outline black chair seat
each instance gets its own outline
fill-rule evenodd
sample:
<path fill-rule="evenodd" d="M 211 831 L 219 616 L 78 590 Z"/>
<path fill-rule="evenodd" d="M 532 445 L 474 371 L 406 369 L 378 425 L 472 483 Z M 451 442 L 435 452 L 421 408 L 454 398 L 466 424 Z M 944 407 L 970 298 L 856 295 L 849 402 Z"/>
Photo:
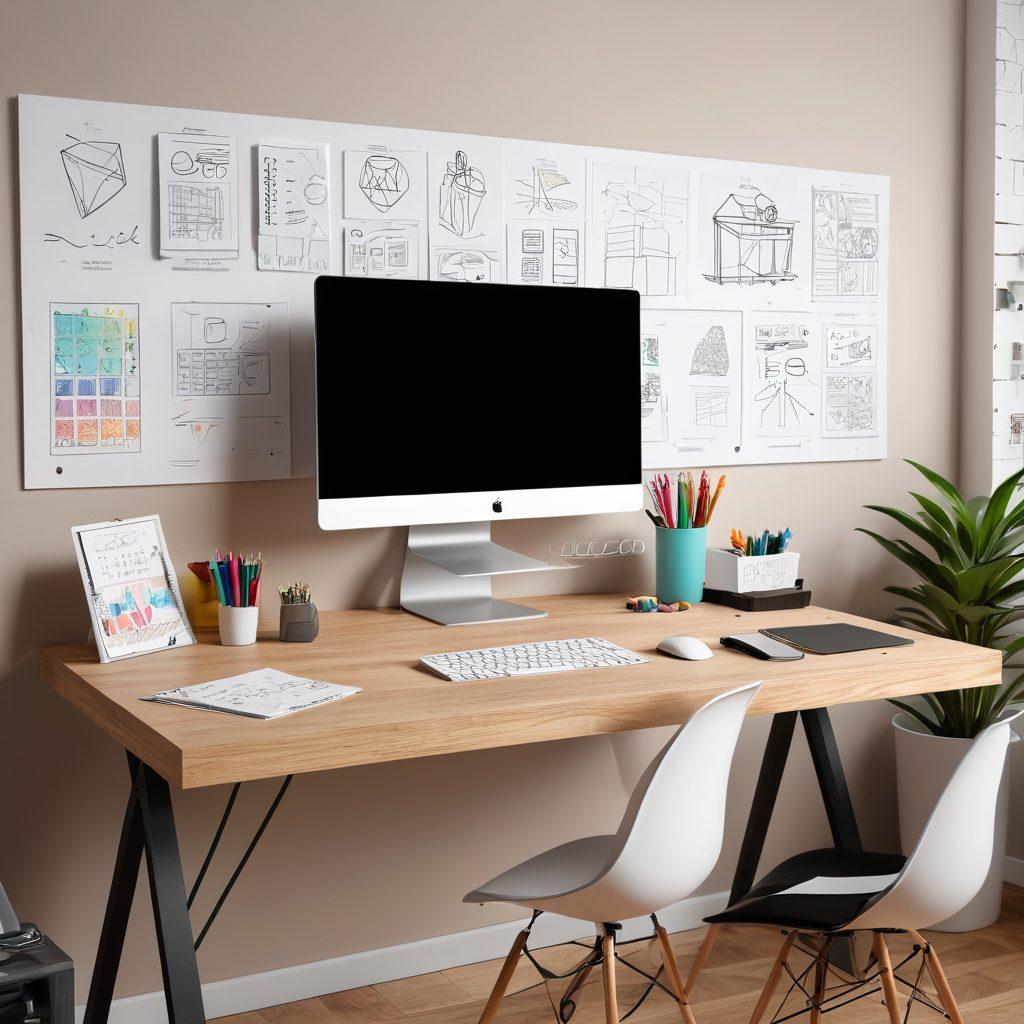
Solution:
<path fill-rule="evenodd" d="M 765 876 L 742 898 L 722 912 L 705 919 L 710 924 L 733 923 L 773 925 L 811 931 L 829 932 L 841 928 L 856 917 L 889 883 L 862 893 L 819 893 L 782 894 L 786 890 L 819 877 L 832 878 L 893 875 L 903 869 L 906 858 L 902 855 L 863 851 L 850 851 L 828 848 L 799 854 L 785 861 Z"/>

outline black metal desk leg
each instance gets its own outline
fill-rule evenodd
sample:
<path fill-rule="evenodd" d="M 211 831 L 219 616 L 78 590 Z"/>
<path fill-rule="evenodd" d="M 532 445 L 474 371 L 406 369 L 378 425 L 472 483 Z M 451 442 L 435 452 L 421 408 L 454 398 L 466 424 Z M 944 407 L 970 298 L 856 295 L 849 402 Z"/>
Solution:
<path fill-rule="evenodd" d="M 773 719 L 737 864 L 730 897 L 730 905 L 748 892 L 753 885 L 788 757 L 797 719 L 798 712 L 777 713 Z"/>
<path fill-rule="evenodd" d="M 835 846 L 842 849 L 861 851 L 863 847 L 845 775 L 828 711 L 823 708 L 801 711 L 801 717 Z"/>
<path fill-rule="evenodd" d="M 114 987 L 122 953 L 125 935 L 136 886 L 144 844 L 144 833 L 138 797 L 138 762 L 130 760 L 132 771 L 132 786 L 129 796 L 110 889 L 84 1017 L 84 1024 L 105 1024 L 108 1018 Z"/>
<path fill-rule="evenodd" d="M 187 897 L 180 858 L 169 787 L 166 781 L 150 767 L 142 764 L 138 787 L 150 885 L 169 1024 L 206 1024 L 192 930 L 187 907 Z"/>

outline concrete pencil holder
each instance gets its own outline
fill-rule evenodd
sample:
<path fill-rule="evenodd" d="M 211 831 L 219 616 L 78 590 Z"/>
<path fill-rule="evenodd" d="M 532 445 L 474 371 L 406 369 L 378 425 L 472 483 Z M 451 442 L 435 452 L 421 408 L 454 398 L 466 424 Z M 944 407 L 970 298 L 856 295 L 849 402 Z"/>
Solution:
<path fill-rule="evenodd" d="M 241 646 L 255 643 L 257 635 L 259 608 L 255 606 L 239 607 L 221 605 L 218 610 L 218 619 L 221 644 L 227 646 Z"/>
<path fill-rule="evenodd" d="M 319 628 L 319 617 L 317 607 L 311 602 L 297 604 L 281 604 L 280 613 L 279 640 L 287 642 L 311 642 L 317 637 Z"/>
<path fill-rule="evenodd" d="M 656 595 L 660 603 L 671 604 L 682 600 L 694 605 L 702 600 L 704 587 L 707 549 L 707 527 L 684 529 L 673 529 L 656 527 Z"/>

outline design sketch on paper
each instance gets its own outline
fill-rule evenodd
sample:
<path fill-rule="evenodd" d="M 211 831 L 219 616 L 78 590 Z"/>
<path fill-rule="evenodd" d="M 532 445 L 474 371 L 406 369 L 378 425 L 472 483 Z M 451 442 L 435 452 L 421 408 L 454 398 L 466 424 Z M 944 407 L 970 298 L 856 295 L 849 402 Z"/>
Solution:
<path fill-rule="evenodd" d="M 212 256 L 237 258 L 237 163 L 234 137 L 213 135 L 161 133 L 158 137 L 158 150 L 161 212 L 161 256 L 166 258 L 188 253 L 205 253 Z"/>
<path fill-rule="evenodd" d="M 593 169 L 593 217 L 601 232 L 602 286 L 632 288 L 647 296 L 672 296 L 678 293 L 686 242 L 686 216 L 688 200 L 689 176 L 685 170 L 597 164 Z"/>
<path fill-rule="evenodd" d="M 458 281 L 474 283 L 496 281 L 500 280 L 500 254 L 492 251 L 450 247 L 432 248 L 434 280 Z"/>
<path fill-rule="evenodd" d="M 293 142 L 261 142 L 258 155 L 260 216 L 258 244 L 258 267 L 263 270 L 272 270 L 321 273 L 329 270 L 330 254 L 329 146 L 324 144 Z"/>
<path fill-rule="evenodd" d="M 642 333 L 641 342 L 641 435 L 644 442 L 668 441 L 667 409 L 663 392 L 660 365 L 660 336 L 656 333 Z"/>
<path fill-rule="evenodd" d="M 566 196 L 574 183 L 554 159 L 538 156 L 533 159 L 528 174 L 513 179 L 514 194 L 510 197 L 514 216 L 524 218 L 534 217 L 538 214 L 563 217 L 577 211 L 580 205 L 577 201 Z"/>
<path fill-rule="evenodd" d="M 1010 446 L 1015 447 L 1022 447 L 1022 434 L 1024 434 L 1024 413 L 1010 413 Z"/>
<path fill-rule="evenodd" d="M 877 297 L 879 280 L 879 196 L 833 189 L 816 189 L 812 189 L 812 273 L 814 298 L 864 299 Z"/>
<path fill-rule="evenodd" d="M 730 392 L 727 388 L 699 387 L 695 386 L 691 390 L 693 404 L 692 421 L 696 427 L 720 429 L 728 426 L 728 408 Z"/>
<path fill-rule="evenodd" d="M 819 327 L 816 315 L 809 313 L 753 313 L 751 317 L 753 344 L 750 362 L 753 373 L 752 395 L 757 433 L 763 436 L 784 436 L 817 434 L 821 356 L 818 342 Z"/>
<path fill-rule="evenodd" d="M 826 373 L 824 385 L 824 432 L 833 435 L 846 435 L 873 434 L 876 430 L 875 375 L 863 373 Z"/>
<path fill-rule="evenodd" d="M 583 231 L 583 224 L 559 224 L 534 221 L 530 222 L 513 222 L 507 227 L 508 249 L 507 258 L 509 282 L 560 286 L 578 286 L 582 284 L 581 258 Z"/>
<path fill-rule="evenodd" d="M 139 452 L 141 447 L 140 355 L 139 348 L 139 308 L 138 304 L 124 305 L 52 303 L 50 307 L 51 345 L 51 454 Z"/>
<path fill-rule="evenodd" d="M 127 181 L 120 143 L 100 141 L 81 141 L 69 135 L 73 143 L 61 150 L 61 157 L 67 178 L 80 218 L 84 219 L 105 205 L 126 187 Z"/>
<path fill-rule="evenodd" d="M 353 221 L 345 225 L 344 272 L 347 276 L 386 278 L 418 279 L 420 275 L 419 261 L 420 247 L 420 221 Z"/>
<path fill-rule="evenodd" d="M 241 304 L 200 304 L 174 303 L 172 307 L 172 342 L 175 371 L 175 395 L 179 397 L 206 397 L 252 395 L 269 395 L 271 388 L 271 306 L 257 303 Z"/>
<path fill-rule="evenodd" d="M 703 274 L 707 280 L 721 285 L 730 284 L 746 285 L 766 282 L 772 285 L 797 279 L 792 269 L 795 220 L 780 220 L 777 205 L 754 184 L 745 184 L 726 197 L 712 216 L 714 256 L 713 272 Z"/>
<path fill-rule="evenodd" d="M 470 164 L 466 152 L 457 150 L 454 161 L 447 162 L 446 171 L 439 186 L 439 218 L 441 226 L 460 238 L 471 237 L 481 232 L 474 230 L 482 202 L 487 193 L 487 183 L 483 170 Z"/>
<path fill-rule="evenodd" d="M 384 145 L 372 145 L 363 150 L 345 150 L 343 161 L 344 207 L 343 214 L 346 220 L 369 220 L 384 217 L 427 221 L 427 161 L 425 152 L 392 149 Z"/>
<path fill-rule="evenodd" d="M 826 367 L 838 369 L 864 367 L 875 367 L 877 355 L 876 341 L 877 337 L 877 327 L 872 324 L 842 324 L 833 323 L 824 325 Z"/>
<path fill-rule="evenodd" d="M 729 354 L 723 326 L 717 324 L 710 327 L 697 344 L 691 362 L 690 375 L 727 376 L 729 372 Z"/>

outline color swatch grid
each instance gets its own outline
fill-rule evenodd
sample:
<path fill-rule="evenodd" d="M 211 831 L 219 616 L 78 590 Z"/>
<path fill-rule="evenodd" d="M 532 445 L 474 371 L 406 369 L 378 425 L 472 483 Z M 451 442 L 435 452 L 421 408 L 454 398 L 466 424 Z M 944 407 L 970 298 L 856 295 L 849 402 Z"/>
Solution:
<path fill-rule="evenodd" d="M 141 451 L 141 417 L 138 305 L 105 306 L 51 304 L 51 336 L 53 373 L 51 450 L 53 454 L 83 453 L 100 448 Z"/>

